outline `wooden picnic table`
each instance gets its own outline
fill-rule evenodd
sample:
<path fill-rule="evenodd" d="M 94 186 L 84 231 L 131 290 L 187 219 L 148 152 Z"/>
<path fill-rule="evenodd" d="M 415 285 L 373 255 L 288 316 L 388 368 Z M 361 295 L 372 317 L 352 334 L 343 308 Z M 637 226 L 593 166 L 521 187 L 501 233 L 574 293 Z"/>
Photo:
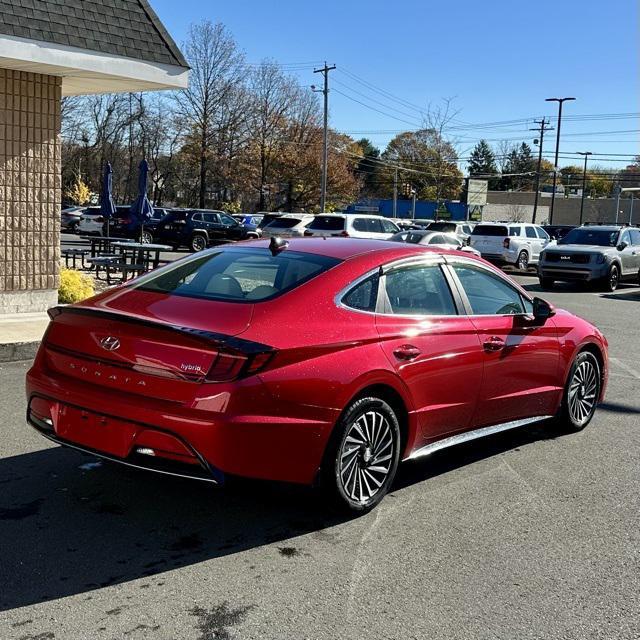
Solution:
<path fill-rule="evenodd" d="M 112 244 L 115 242 L 129 244 L 134 243 L 134 241 L 126 238 L 106 236 L 80 236 L 81 239 L 90 241 L 91 247 L 91 257 L 94 258 L 104 253 L 112 253 Z"/>

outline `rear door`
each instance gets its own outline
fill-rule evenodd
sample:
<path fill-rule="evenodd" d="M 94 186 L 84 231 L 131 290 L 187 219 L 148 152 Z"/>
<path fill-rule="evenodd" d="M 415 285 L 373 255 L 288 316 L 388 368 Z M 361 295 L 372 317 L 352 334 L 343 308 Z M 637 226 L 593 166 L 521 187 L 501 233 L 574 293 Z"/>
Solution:
<path fill-rule="evenodd" d="M 630 248 L 631 250 L 631 254 L 634 260 L 633 269 L 634 269 L 634 273 L 638 273 L 640 276 L 640 230 L 634 229 L 629 230 L 631 242 Z"/>
<path fill-rule="evenodd" d="M 428 441 L 469 428 L 475 410 L 482 378 L 483 355 L 475 326 L 465 314 L 460 315 L 458 305 L 444 273 L 442 259 L 428 259 L 411 264 L 401 263 L 387 267 L 380 279 L 380 285 L 376 323 L 383 351 L 391 364 L 410 392 L 424 440 Z"/>
<path fill-rule="evenodd" d="M 552 415 L 555 411 L 563 383 L 559 378 L 558 369 L 560 347 L 556 327 L 551 318 L 541 325 L 535 325 L 530 319 L 532 304 L 507 279 L 485 266 L 456 258 L 448 258 L 471 321 L 477 330 L 483 351 L 484 372 L 474 422 L 475 428 L 526 418 Z"/>

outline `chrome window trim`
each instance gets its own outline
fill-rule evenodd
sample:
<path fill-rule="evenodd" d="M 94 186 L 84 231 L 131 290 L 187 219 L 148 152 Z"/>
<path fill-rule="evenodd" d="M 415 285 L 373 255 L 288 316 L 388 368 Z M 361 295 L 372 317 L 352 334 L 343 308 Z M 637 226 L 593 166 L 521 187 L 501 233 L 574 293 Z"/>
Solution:
<path fill-rule="evenodd" d="M 509 430 L 554 417 L 550 415 L 541 415 L 528 418 L 520 419 L 463 432 L 444 438 L 428 444 L 414 451 L 402 460 L 411 460 L 429 455 L 439 450 L 505 431 Z"/>

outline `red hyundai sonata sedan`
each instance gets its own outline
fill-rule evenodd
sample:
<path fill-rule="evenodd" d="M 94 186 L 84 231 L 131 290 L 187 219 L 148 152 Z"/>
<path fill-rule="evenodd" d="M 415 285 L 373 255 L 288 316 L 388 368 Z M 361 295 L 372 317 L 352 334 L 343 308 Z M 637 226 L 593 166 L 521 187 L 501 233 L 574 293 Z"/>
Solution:
<path fill-rule="evenodd" d="M 494 267 L 470 255 L 390 242 L 349 239 L 273 239 L 208 250 L 186 258 L 81 303 L 52 309 L 50 325 L 27 379 L 28 422 L 49 440 L 129 465 L 221 484 L 227 474 L 320 485 L 343 507 L 362 512 L 375 506 L 390 488 L 399 462 L 479 437 L 554 417 L 571 431 L 586 427 L 604 393 L 607 377 L 607 342 L 601 333 L 586 321 L 534 298 Z"/>

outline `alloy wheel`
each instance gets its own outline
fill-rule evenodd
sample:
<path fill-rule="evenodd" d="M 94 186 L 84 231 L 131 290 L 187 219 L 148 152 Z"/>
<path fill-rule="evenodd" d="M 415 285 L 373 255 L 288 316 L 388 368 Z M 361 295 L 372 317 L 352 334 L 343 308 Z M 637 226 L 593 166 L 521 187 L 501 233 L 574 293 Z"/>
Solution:
<path fill-rule="evenodd" d="M 614 292 L 617 288 L 619 283 L 619 275 L 617 267 L 614 264 L 609 271 L 609 290 Z"/>
<path fill-rule="evenodd" d="M 518 257 L 517 265 L 518 269 L 525 271 L 528 269 L 529 260 L 526 251 L 521 251 Z"/>
<path fill-rule="evenodd" d="M 569 385 L 567 401 L 569 414 L 571 418 L 577 426 L 581 426 L 589 420 L 594 410 L 597 400 L 597 395 L 599 383 L 598 380 L 599 373 L 593 361 L 589 358 L 581 361 L 576 368 Z"/>
<path fill-rule="evenodd" d="M 194 251 L 203 251 L 206 247 L 206 240 L 202 235 L 197 235 L 192 238 L 191 242 L 191 246 Z"/>
<path fill-rule="evenodd" d="M 361 504 L 366 504 L 380 491 L 391 471 L 395 455 L 395 443 L 391 427 L 386 417 L 380 412 L 373 410 L 362 414 L 351 424 L 343 441 L 340 452 L 339 475 L 343 490 L 350 499 Z"/>

